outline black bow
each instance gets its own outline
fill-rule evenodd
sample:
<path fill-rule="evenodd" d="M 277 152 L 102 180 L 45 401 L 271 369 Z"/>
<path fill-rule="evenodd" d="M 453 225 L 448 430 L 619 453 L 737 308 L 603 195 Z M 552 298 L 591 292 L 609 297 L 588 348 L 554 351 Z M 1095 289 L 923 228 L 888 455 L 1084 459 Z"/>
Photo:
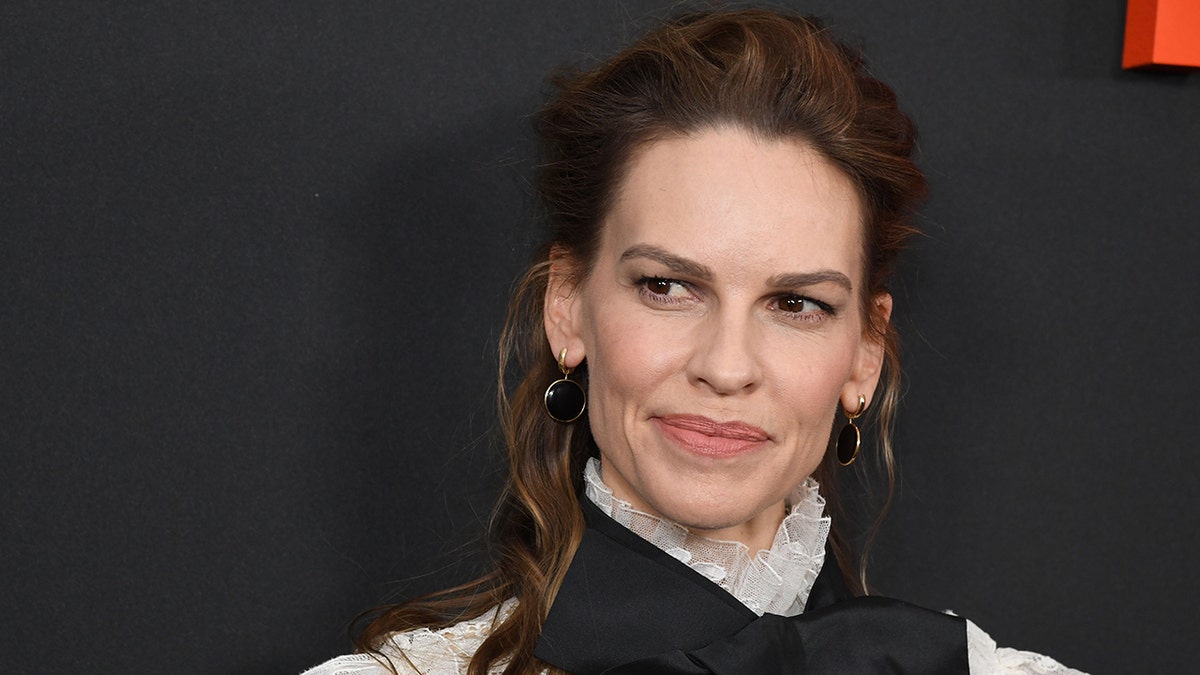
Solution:
<path fill-rule="evenodd" d="M 586 499 L 581 504 L 589 526 L 546 620 L 534 654 L 542 660 L 575 675 L 731 675 L 787 673 L 968 673 L 964 620 L 887 598 L 851 596 L 846 590 L 832 554 L 827 551 L 826 564 L 816 580 L 804 613 L 795 617 L 757 616 L 729 593 L 608 517 Z"/>

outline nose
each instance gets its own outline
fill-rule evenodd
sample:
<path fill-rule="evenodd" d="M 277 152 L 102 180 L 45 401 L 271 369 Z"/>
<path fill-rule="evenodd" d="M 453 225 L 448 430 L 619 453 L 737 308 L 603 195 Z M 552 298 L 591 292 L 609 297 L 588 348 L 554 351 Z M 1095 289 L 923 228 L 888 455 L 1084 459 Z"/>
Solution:
<path fill-rule="evenodd" d="M 762 375 L 760 364 L 760 335 L 751 318 L 716 312 L 707 316 L 695 329 L 693 348 L 688 364 L 688 378 L 694 384 L 707 388 L 720 395 L 727 396 L 753 391 L 761 383 Z"/>

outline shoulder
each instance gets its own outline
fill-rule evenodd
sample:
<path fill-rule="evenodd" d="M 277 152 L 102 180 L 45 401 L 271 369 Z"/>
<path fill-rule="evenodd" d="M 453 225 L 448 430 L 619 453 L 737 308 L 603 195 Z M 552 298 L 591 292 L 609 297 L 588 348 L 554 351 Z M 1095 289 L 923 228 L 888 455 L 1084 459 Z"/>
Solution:
<path fill-rule="evenodd" d="M 1048 656 L 1009 648 L 998 647 L 996 643 L 990 636 L 971 621 L 966 620 L 968 658 L 971 675 L 1086 675 L 1080 671 L 1064 666 Z"/>
<path fill-rule="evenodd" d="M 379 649 L 380 655 L 356 654 L 340 656 L 306 671 L 301 675 L 390 675 L 394 672 L 400 675 L 456 675 L 465 674 L 472 657 L 484 640 L 489 636 L 493 626 L 507 616 L 516 604 L 511 600 L 477 617 L 440 629 L 420 628 L 392 634 Z"/>

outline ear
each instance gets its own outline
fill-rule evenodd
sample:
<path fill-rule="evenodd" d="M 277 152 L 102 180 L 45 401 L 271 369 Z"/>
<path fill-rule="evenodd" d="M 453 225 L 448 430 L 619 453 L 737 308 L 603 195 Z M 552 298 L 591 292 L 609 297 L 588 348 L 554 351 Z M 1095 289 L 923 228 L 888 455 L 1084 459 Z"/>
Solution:
<path fill-rule="evenodd" d="M 569 368 L 577 367 L 585 358 L 586 351 L 582 336 L 582 305 L 575 267 L 575 261 L 561 248 L 556 247 L 550 252 L 550 268 L 543 312 L 546 334 L 552 354 L 556 360 L 563 349 L 567 350 L 565 365 Z"/>
<path fill-rule="evenodd" d="M 841 396 L 843 410 L 853 412 L 858 408 L 860 394 L 865 396 L 869 408 L 882 372 L 884 356 L 884 344 L 881 338 L 864 327 L 851 370 L 851 375 L 843 389 Z M 889 293 L 881 293 L 871 298 L 871 306 L 869 310 L 875 320 L 885 325 L 889 323 L 893 305 L 893 299 Z"/>

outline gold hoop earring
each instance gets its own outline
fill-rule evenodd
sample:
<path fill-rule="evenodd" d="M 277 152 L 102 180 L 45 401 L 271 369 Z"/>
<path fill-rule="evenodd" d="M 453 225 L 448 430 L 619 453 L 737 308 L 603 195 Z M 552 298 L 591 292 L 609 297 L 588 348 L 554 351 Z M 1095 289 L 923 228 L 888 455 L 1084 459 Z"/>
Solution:
<path fill-rule="evenodd" d="M 565 424 L 576 421 L 582 414 L 586 407 L 586 392 L 577 382 L 570 380 L 569 376 L 574 369 L 566 367 L 565 360 L 567 353 L 567 349 L 563 348 L 558 357 L 558 366 L 564 377 L 551 383 L 547 388 L 544 395 L 544 406 L 549 416 L 557 422 Z"/>
<path fill-rule="evenodd" d="M 852 464 L 858 455 L 861 444 L 861 436 L 860 431 L 854 421 L 862 415 L 866 407 L 866 397 L 860 393 L 858 406 L 854 413 L 843 410 L 847 418 L 847 423 L 839 433 L 836 445 L 837 459 L 842 466 L 848 466 Z"/>

